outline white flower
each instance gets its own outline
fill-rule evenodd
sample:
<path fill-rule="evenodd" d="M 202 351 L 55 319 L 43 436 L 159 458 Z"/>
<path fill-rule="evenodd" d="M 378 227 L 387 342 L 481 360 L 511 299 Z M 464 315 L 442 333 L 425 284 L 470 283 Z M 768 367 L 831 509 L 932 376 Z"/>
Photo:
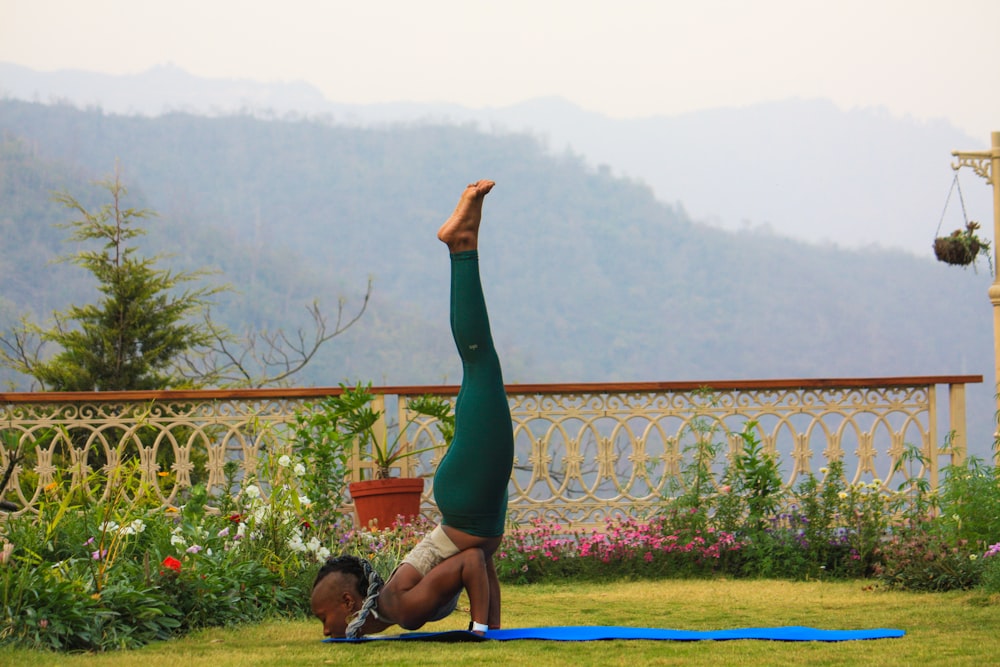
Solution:
<path fill-rule="evenodd" d="M 278 460 L 278 465 L 282 467 L 289 467 L 291 464 L 291 458 L 287 455 L 282 455 Z"/>
<path fill-rule="evenodd" d="M 293 468 L 295 476 L 301 476 L 305 474 L 306 470 L 305 466 L 301 463 L 297 463 Z"/>
<path fill-rule="evenodd" d="M 213 554 L 213 552 L 211 548 L 208 548 L 206 551 L 207 556 L 211 557 Z"/>
<path fill-rule="evenodd" d="M 119 529 L 119 524 L 113 521 L 106 521 L 100 528 L 101 532 L 115 532 Z"/>
<path fill-rule="evenodd" d="M 255 499 L 260 497 L 260 489 L 255 485 L 251 484 L 244 488 L 244 493 L 250 498 Z"/>
<path fill-rule="evenodd" d="M 324 561 L 330 557 L 331 553 L 329 549 L 322 545 L 316 552 L 316 556 L 322 561 Z"/>
<path fill-rule="evenodd" d="M 307 550 L 306 546 L 302 540 L 301 535 L 295 534 L 289 539 L 287 544 L 290 549 L 297 552 L 303 552 Z"/>
<path fill-rule="evenodd" d="M 141 519 L 135 519 L 127 525 L 124 529 L 124 534 L 130 535 L 140 533 L 144 531 L 146 527 L 144 523 Z"/>
<path fill-rule="evenodd" d="M 184 539 L 180 534 L 175 534 L 171 536 L 170 541 L 171 545 L 178 546 L 182 546 L 186 543 Z"/>
<path fill-rule="evenodd" d="M 304 495 L 300 495 L 298 500 L 301 505 L 307 506 L 312 504 L 311 500 L 308 496 Z"/>
<path fill-rule="evenodd" d="M 320 541 L 317 537 L 313 536 L 306 544 L 307 549 L 312 552 L 316 552 L 320 549 L 321 545 Z"/>

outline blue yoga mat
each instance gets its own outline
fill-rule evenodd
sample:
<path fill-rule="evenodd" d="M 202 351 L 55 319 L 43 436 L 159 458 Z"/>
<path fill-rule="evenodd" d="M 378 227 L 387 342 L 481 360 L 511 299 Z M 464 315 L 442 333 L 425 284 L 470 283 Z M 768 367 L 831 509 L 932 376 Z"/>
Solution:
<path fill-rule="evenodd" d="M 697 641 L 708 640 L 734 640 L 743 639 L 785 641 L 811 641 L 832 642 L 903 637 L 905 631 L 892 629 L 830 630 L 794 626 L 701 631 L 607 626 L 563 626 L 552 627 L 505 629 L 488 631 L 484 637 L 462 630 L 438 632 L 419 632 L 348 639 L 329 638 L 323 641 L 335 643 L 359 643 L 373 641 L 420 641 L 441 642 L 535 640 L 562 641 L 638 640 Z"/>

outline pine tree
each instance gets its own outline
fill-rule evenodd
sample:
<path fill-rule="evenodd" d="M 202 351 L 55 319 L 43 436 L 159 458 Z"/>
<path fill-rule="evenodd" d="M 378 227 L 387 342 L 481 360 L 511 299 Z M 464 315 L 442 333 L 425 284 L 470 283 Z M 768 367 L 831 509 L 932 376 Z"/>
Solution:
<path fill-rule="evenodd" d="M 3 337 L 2 362 L 32 377 L 48 391 L 73 391 L 143 390 L 188 387 L 201 384 L 180 373 L 176 364 L 186 355 L 211 345 L 222 335 L 203 314 L 212 296 L 225 288 L 217 287 L 180 288 L 203 277 L 205 272 L 173 272 L 155 267 L 159 257 L 142 258 L 129 242 L 146 232 L 139 224 L 156 214 L 144 209 L 125 208 L 122 203 L 127 193 L 117 171 L 113 178 L 99 183 L 110 194 L 110 202 L 91 212 L 67 192 L 55 195 L 55 199 L 80 217 L 64 226 L 73 230 L 70 239 L 86 247 L 63 259 L 92 273 L 103 296 L 96 305 L 74 306 L 54 314 L 55 324 L 46 330 L 25 320 L 9 337 Z M 60 350 L 46 360 L 41 360 L 42 352 L 52 344 Z M 85 249 L 96 241 L 103 243 L 98 249 Z"/>

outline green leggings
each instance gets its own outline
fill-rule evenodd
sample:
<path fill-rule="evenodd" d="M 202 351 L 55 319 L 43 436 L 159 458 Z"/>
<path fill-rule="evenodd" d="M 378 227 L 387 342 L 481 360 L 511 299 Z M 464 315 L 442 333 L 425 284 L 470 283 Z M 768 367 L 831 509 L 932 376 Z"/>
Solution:
<path fill-rule="evenodd" d="M 479 537 L 495 537 L 503 534 L 507 507 L 507 490 L 513 463 L 513 429 L 499 361 L 493 342 L 480 279 L 477 250 L 451 254 L 451 329 L 462 361 L 463 377 L 455 408 L 456 425 L 454 438 L 434 477 L 434 496 L 442 517 L 443 524 Z"/>

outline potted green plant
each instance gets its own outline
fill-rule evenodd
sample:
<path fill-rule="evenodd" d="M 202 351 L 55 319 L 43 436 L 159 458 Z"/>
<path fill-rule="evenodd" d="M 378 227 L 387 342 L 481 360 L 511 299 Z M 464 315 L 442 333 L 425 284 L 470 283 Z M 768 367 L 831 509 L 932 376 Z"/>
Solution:
<path fill-rule="evenodd" d="M 424 478 L 393 477 L 392 472 L 402 460 L 450 444 L 454 431 L 454 419 L 450 402 L 440 397 L 425 395 L 408 400 L 406 407 L 410 417 L 404 423 L 384 426 L 383 411 L 373 408 L 374 397 L 370 385 L 359 384 L 353 387 L 343 386 L 343 394 L 326 399 L 324 406 L 336 416 L 339 431 L 357 445 L 356 450 L 361 461 L 370 464 L 374 479 L 350 482 L 349 489 L 360 525 L 367 527 L 375 525 L 383 529 L 393 525 L 398 516 L 408 517 L 419 514 Z M 418 448 L 408 447 L 403 437 L 414 423 L 417 416 L 434 417 L 442 441 L 431 446 Z"/>
<path fill-rule="evenodd" d="M 975 232 L 980 226 L 976 221 L 968 221 L 964 230 L 959 229 L 944 237 L 936 237 L 934 244 L 934 249 L 937 259 L 948 264 L 966 266 L 973 264 L 980 254 L 984 255 L 992 268 L 992 260 L 990 256 L 990 243 L 979 237 Z"/>

